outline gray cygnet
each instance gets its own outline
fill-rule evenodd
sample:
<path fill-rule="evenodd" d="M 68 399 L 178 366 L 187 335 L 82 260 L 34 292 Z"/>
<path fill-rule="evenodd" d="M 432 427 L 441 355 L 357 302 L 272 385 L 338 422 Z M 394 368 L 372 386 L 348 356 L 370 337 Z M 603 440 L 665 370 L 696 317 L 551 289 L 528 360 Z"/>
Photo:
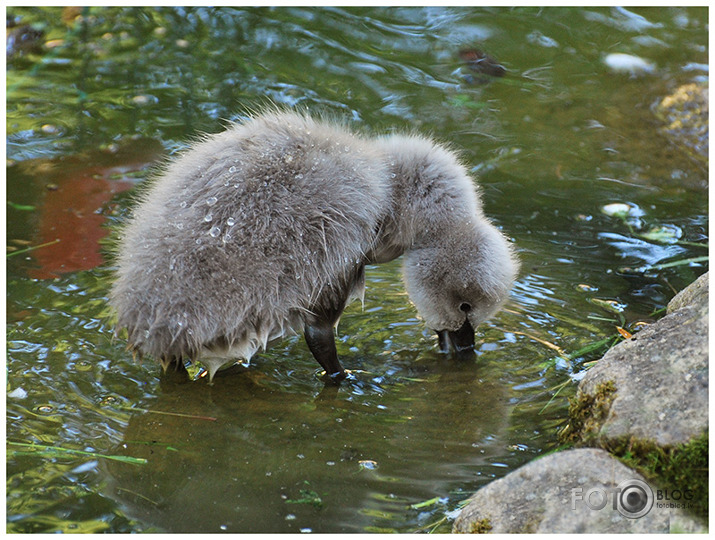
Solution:
<path fill-rule="evenodd" d="M 286 334 L 303 332 L 309 348 L 326 373 L 326 380 L 338 382 L 346 376 L 335 349 L 334 329 L 348 301 L 363 296 L 365 265 L 386 262 L 404 254 L 404 281 L 409 295 L 427 326 L 438 333 L 441 350 L 473 351 L 475 327 L 496 311 L 508 295 L 519 266 L 510 244 L 483 214 L 477 187 L 451 150 L 417 135 L 391 135 L 372 139 L 354 134 L 339 123 L 314 119 L 305 114 L 276 110 L 260 114 L 219 134 L 205 137 L 178 157 L 142 192 L 140 201 L 122 232 L 118 248 L 116 278 L 109 298 L 118 315 L 117 331 L 126 327 L 131 349 L 158 359 L 165 369 L 171 365 L 183 370 L 183 359 L 198 360 L 208 368 L 211 380 L 219 368 L 238 359 L 249 360 L 255 352 Z"/>

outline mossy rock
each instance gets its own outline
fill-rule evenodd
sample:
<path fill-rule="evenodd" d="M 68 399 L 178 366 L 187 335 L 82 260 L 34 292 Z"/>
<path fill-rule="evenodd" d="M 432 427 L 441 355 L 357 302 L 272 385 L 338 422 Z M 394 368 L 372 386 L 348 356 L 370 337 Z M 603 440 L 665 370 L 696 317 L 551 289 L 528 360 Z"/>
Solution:
<path fill-rule="evenodd" d="M 610 350 L 587 372 L 570 404 L 568 425 L 558 434 L 562 443 L 580 446 L 599 446 L 640 472 L 652 483 L 661 489 L 678 490 L 690 489 L 695 495 L 688 503 L 687 510 L 705 519 L 708 509 L 708 398 L 709 376 L 708 339 L 708 276 L 707 272 L 675 297 L 668 305 L 668 315 Z"/>
<path fill-rule="evenodd" d="M 570 398 L 569 415 L 569 422 L 559 433 L 559 440 L 566 444 L 582 444 L 596 436 L 600 429 L 601 424 L 607 416 L 616 391 L 615 382 L 606 380 L 598 385 L 593 394 L 580 393 L 574 398 Z"/>
<path fill-rule="evenodd" d="M 708 160 L 709 137 L 709 123 L 708 119 L 709 107 L 708 87 L 693 83 L 679 87 L 673 94 L 662 99 L 655 107 L 655 115 L 665 124 L 662 130 L 671 140 L 701 162 Z"/>
<path fill-rule="evenodd" d="M 681 509 L 656 504 L 657 488 L 653 486 L 648 499 L 652 504 L 641 517 L 628 513 L 623 504 L 626 488 L 640 482 L 646 483 L 646 479 L 602 449 L 582 448 L 552 453 L 533 461 L 480 489 L 469 501 L 455 521 L 453 528 L 455 533 L 608 533 L 636 533 L 703 532 L 705 528 L 701 521 L 685 514 Z M 597 494 L 593 501 L 597 502 L 600 495 L 607 497 L 607 503 L 600 507 L 596 504 L 587 504 L 586 499 L 592 502 L 591 493 Z"/>
<path fill-rule="evenodd" d="M 621 440 L 650 441 L 663 448 L 687 443 L 708 428 L 708 395 L 709 381 L 707 276 L 690 285 L 672 305 L 677 308 L 663 318 L 610 349 L 586 374 L 580 383 L 571 411 L 572 418 L 564 434 L 566 441 L 604 447 Z"/>
<path fill-rule="evenodd" d="M 641 473 L 651 485 L 656 486 L 663 493 L 678 493 L 678 503 L 684 505 L 687 512 L 704 520 L 708 519 L 709 505 L 709 435 L 707 431 L 687 443 L 668 447 L 661 447 L 648 441 L 628 440 L 612 441 L 606 449 L 625 464 Z"/>

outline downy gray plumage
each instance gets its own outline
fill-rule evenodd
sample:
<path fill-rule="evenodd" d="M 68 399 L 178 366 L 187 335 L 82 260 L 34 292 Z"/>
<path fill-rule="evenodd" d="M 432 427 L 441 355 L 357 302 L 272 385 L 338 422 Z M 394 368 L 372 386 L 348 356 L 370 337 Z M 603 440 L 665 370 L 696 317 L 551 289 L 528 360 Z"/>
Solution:
<path fill-rule="evenodd" d="M 118 315 L 117 331 L 126 327 L 131 349 L 158 359 L 165 369 L 172 364 L 182 369 L 184 358 L 198 360 L 208 368 L 211 378 L 222 365 L 240 359 L 249 360 L 254 353 L 286 334 L 303 332 L 311 351 L 333 382 L 346 376 L 335 351 L 334 328 L 348 302 L 364 293 L 364 265 L 389 261 L 404 254 L 404 279 L 409 296 L 428 327 L 438 332 L 441 349 L 472 350 L 475 327 L 497 310 L 508 294 L 519 265 L 508 242 L 483 214 L 477 187 L 452 151 L 418 135 L 393 135 L 369 138 L 350 133 L 344 125 L 293 112 L 272 110 L 195 143 L 151 182 L 122 232 L 118 249 L 116 278 L 109 298 Z"/>

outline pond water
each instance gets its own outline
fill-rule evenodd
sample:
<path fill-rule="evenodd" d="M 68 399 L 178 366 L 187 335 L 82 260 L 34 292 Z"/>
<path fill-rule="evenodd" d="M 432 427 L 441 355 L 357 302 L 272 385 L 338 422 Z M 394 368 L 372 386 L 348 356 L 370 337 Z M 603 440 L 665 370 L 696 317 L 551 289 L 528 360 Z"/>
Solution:
<path fill-rule="evenodd" d="M 707 81 L 707 8 L 549 8 L 276 8 L 95 8 L 11 8 L 16 38 L 7 67 L 7 521 L 11 532 L 378 532 L 449 531 L 460 504 L 481 486 L 558 446 L 557 433 L 583 370 L 619 338 L 616 326 L 631 332 L 659 317 L 672 295 L 707 270 L 707 163 L 664 136 L 653 105 L 682 84 Z M 477 361 L 462 364 L 436 352 L 436 338 L 424 329 L 400 282 L 400 261 L 368 269 L 365 302 L 350 305 L 338 328 L 338 352 L 353 375 L 336 391 L 322 388 L 317 366 L 301 338 L 289 338 L 256 357 L 250 369 L 221 376 L 210 386 L 195 369 L 190 383 L 162 376 L 153 361 L 134 361 L 121 338 L 115 340 L 106 300 L 112 269 L 107 255 L 113 230 L 131 208 L 134 186 L 149 176 L 152 163 L 176 152 L 200 132 L 212 132 L 269 101 L 343 116 L 356 128 L 374 132 L 415 129 L 452 144 L 480 180 L 486 212 L 517 246 L 523 267 L 507 306 L 478 330 Z M 602 60 L 608 53 L 630 53 L 653 63 L 654 71 L 637 76 L 612 72 Z M 507 69 L 503 78 L 476 73 L 459 56 L 463 49 L 481 49 Z M 614 215 L 612 204 L 628 205 Z"/>

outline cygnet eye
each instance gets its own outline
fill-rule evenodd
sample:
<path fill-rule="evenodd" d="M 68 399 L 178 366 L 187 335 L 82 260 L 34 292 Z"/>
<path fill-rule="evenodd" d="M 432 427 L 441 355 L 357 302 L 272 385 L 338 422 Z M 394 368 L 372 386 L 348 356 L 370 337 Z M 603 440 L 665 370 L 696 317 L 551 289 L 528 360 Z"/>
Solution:
<path fill-rule="evenodd" d="M 460 304 L 459 309 L 463 312 L 468 313 L 472 308 L 472 306 L 468 303 L 465 302 Z"/>

